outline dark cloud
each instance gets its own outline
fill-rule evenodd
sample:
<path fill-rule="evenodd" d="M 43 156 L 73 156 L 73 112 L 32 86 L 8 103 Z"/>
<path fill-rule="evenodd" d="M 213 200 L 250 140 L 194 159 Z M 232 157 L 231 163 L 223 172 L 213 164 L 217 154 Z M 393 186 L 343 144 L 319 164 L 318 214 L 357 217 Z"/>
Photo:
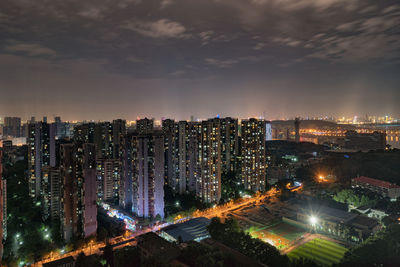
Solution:
<path fill-rule="evenodd" d="M 30 116 L 31 112 L 39 115 L 57 113 L 72 118 L 100 119 L 121 116 L 134 119 L 136 115 L 171 116 L 185 119 L 188 114 L 210 116 L 216 113 L 244 117 L 266 113 L 271 117 L 286 115 L 341 114 L 392 112 L 394 116 L 400 116 L 400 109 L 396 100 L 400 99 L 398 74 L 400 62 L 400 6 L 396 1 L 346 0 L 89 0 L 1 0 L 0 6 L 0 88 L 2 95 L 0 102 L 0 114 Z"/>

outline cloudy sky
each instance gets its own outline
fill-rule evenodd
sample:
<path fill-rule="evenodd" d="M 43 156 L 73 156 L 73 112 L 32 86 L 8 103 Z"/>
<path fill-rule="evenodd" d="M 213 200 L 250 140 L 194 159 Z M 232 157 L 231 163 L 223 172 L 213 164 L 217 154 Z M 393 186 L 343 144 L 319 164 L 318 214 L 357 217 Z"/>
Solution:
<path fill-rule="evenodd" d="M 186 120 L 191 115 L 202 118 L 211 117 L 216 114 L 239 117 L 264 116 L 270 119 L 288 116 L 343 115 L 387 114 L 400 117 L 400 5 L 399 1 L 338 0 L 95 0 L 0 0 L 0 116 L 12 115 L 25 117 L 61 115 L 65 120 L 82 119 L 107 120 L 121 117 L 129 120 L 145 116 L 158 118 L 167 117 Z"/>

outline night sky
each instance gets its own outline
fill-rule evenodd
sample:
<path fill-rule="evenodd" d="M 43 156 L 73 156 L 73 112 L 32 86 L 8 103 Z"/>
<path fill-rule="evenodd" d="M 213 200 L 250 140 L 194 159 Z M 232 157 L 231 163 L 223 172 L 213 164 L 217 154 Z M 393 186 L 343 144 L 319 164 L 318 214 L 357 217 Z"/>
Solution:
<path fill-rule="evenodd" d="M 188 119 L 191 115 L 201 118 L 213 117 L 217 114 L 236 117 L 263 116 L 270 119 L 294 116 L 341 115 L 387 115 L 400 116 L 400 1 L 333 0 L 94 0 L 0 0 L 0 116 L 21 116 L 25 119 L 32 115 L 37 117 L 59 115 L 66 120 L 109 120 L 115 118 L 135 119 L 141 117 Z"/>

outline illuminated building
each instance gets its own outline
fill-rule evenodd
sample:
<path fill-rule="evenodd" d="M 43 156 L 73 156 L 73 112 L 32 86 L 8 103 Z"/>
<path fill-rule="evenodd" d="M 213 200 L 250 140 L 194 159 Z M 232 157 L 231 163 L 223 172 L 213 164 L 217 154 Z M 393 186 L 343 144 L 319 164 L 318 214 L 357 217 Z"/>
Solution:
<path fill-rule="evenodd" d="M 59 220 L 61 194 L 61 185 L 60 168 L 47 166 L 42 168 L 41 191 L 42 196 L 41 201 L 42 199 L 43 215 L 44 219 L 46 219 L 50 216 L 52 220 Z"/>
<path fill-rule="evenodd" d="M 5 181 L 2 177 L 2 151 L 0 148 L 0 264 L 1 266 L 1 261 L 3 254 L 3 238 L 4 228 L 5 224 L 6 216 L 4 216 L 6 208 L 4 204 L 5 204 L 6 196 L 6 192 L 5 187 L 6 189 Z"/>
<path fill-rule="evenodd" d="M 165 160 L 164 167 L 164 171 L 165 181 L 174 191 L 178 190 L 179 181 L 177 178 L 177 167 L 176 169 L 178 151 L 177 146 L 177 133 L 178 129 L 177 125 L 174 120 L 168 119 L 162 120 L 162 129 L 164 137 L 164 155 Z"/>
<path fill-rule="evenodd" d="M 136 126 L 136 131 L 140 134 L 147 134 L 152 133 L 152 132 L 154 128 L 154 121 L 150 119 L 146 118 L 138 120 L 137 119 Z"/>
<path fill-rule="evenodd" d="M 137 186 L 134 180 L 134 177 L 137 177 L 137 164 L 136 166 L 137 158 L 137 134 L 133 133 L 130 133 L 122 137 L 121 146 L 121 158 L 120 156 L 121 164 L 121 170 L 119 196 L 119 204 L 122 208 L 126 209 L 130 209 L 134 206 L 137 207 L 137 200 L 135 197 L 135 204 L 134 202 L 133 195 L 137 195 Z"/>
<path fill-rule="evenodd" d="M 113 145 L 113 149 L 112 158 L 120 159 L 118 158 L 120 158 L 121 148 L 120 150 L 123 135 L 125 135 L 127 131 L 126 130 L 126 121 L 121 119 L 116 119 L 118 120 L 113 120 L 112 125 L 113 137 L 112 135 Z"/>
<path fill-rule="evenodd" d="M 221 123 L 219 119 L 211 119 L 206 121 L 201 122 L 201 134 L 199 142 L 199 150 L 200 174 L 197 180 L 196 194 L 202 201 L 208 203 L 219 202 L 221 195 L 221 127 Z"/>
<path fill-rule="evenodd" d="M 76 126 L 74 130 L 74 139 L 76 142 L 91 143 L 96 144 L 96 152 L 97 158 L 102 158 L 115 159 L 119 157 L 119 147 L 121 135 L 125 134 L 126 129 L 124 120 L 116 120 L 112 123 L 108 122 L 92 123 L 86 123 Z"/>
<path fill-rule="evenodd" d="M 66 242 L 69 242 L 73 236 L 82 238 L 86 238 L 95 234 L 97 230 L 97 217 L 96 194 L 96 149 L 95 144 L 86 144 L 77 143 L 73 144 L 65 144 L 61 145 L 61 174 L 63 193 L 61 204 L 61 224 L 63 237 Z"/>
<path fill-rule="evenodd" d="M 97 195 L 99 200 L 104 201 L 110 201 L 117 200 L 119 196 L 120 172 L 120 164 L 119 160 L 115 159 L 98 159 L 97 162 Z"/>
<path fill-rule="evenodd" d="M 100 123 L 96 123 L 94 129 L 94 142 L 96 145 L 96 152 L 97 158 L 114 158 L 113 154 L 114 150 L 113 129 L 112 124 L 108 122 L 102 122 Z"/>
<path fill-rule="evenodd" d="M 164 215 L 164 140 L 162 132 L 155 131 L 151 134 L 139 135 L 137 142 L 137 151 L 138 155 L 137 162 L 138 166 L 137 185 L 137 196 L 137 210 L 133 210 L 138 216 L 145 217 L 155 217 L 159 214 L 163 219 Z"/>
<path fill-rule="evenodd" d="M 178 123 L 178 134 L 177 138 L 178 142 L 178 173 L 179 193 L 182 194 L 186 192 L 187 181 L 188 175 L 188 153 L 187 155 L 189 139 L 188 136 L 188 123 L 185 121 L 181 121 L 179 122 Z"/>
<path fill-rule="evenodd" d="M 39 198 L 44 196 L 41 192 L 42 178 L 42 168 L 50 166 L 54 167 L 56 163 L 55 134 L 54 127 L 53 123 L 52 126 L 45 122 L 36 122 L 28 125 L 28 158 L 29 180 L 29 193 L 31 197 L 35 197 Z"/>
<path fill-rule="evenodd" d="M 241 173 L 242 183 L 244 184 L 245 188 L 254 191 L 263 191 L 265 188 L 266 175 L 265 142 L 265 134 L 266 128 L 264 120 L 258 120 L 253 118 L 248 120 L 242 120 L 241 125 L 241 136 L 242 144 L 241 142 L 242 169 Z"/>
<path fill-rule="evenodd" d="M 62 193 L 61 188 L 62 190 L 62 182 L 61 177 L 60 168 L 56 168 L 52 167 L 51 169 L 50 167 L 50 176 L 49 174 L 50 182 L 50 216 L 52 220 L 60 220 L 61 203 Z"/>
<path fill-rule="evenodd" d="M 83 123 L 85 124 L 76 125 L 74 128 L 74 135 L 73 137 L 74 141 L 78 142 L 87 143 L 94 143 L 94 139 L 95 123 Z"/>
<path fill-rule="evenodd" d="M 199 150 L 200 152 L 199 146 L 200 142 L 199 142 L 201 135 L 201 123 L 197 122 L 188 122 L 188 140 L 189 138 L 188 145 L 187 155 L 188 163 L 188 181 L 187 188 L 189 192 L 196 193 L 196 186 L 197 180 L 200 175 L 200 171 Z"/>
<path fill-rule="evenodd" d="M 191 122 L 181 121 L 177 123 L 168 119 L 163 121 L 164 146 L 165 152 L 165 179 L 172 188 L 175 191 L 183 194 L 189 191 L 194 193 L 196 190 L 196 183 L 199 165 L 198 162 L 198 139 L 200 135 L 200 124 L 196 122 Z"/>
<path fill-rule="evenodd" d="M 238 164 L 237 160 L 239 153 L 239 147 L 238 120 L 228 117 L 220 119 L 221 125 L 221 158 L 222 166 L 221 164 L 222 172 L 233 172 L 237 171 L 237 164 Z"/>

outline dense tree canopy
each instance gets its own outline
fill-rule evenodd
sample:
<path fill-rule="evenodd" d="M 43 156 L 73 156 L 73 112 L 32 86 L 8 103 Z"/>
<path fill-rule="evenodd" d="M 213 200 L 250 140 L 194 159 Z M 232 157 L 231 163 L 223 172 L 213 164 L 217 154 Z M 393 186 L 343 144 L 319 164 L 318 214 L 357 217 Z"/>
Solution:
<path fill-rule="evenodd" d="M 396 266 L 400 261 L 400 224 L 392 224 L 385 229 L 375 235 L 370 237 L 364 242 L 358 246 L 354 247 L 348 251 L 342 261 L 341 265 L 346 266 Z"/>
<path fill-rule="evenodd" d="M 238 225 L 237 221 L 234 219 L 228 219 L 223 224 L 219 218 L 213 218 L 208 228 L 210 234 L 213 239 L 217 240 L 230 247 L 240 252 L 249 257 L 269 266 L 289 266 L 289 261 L 287 256 L 280 255 L 279 251 L 271 245 L 263 242 L 261 240 L 252 238 L 251 236 L 243 232 Z"/>

